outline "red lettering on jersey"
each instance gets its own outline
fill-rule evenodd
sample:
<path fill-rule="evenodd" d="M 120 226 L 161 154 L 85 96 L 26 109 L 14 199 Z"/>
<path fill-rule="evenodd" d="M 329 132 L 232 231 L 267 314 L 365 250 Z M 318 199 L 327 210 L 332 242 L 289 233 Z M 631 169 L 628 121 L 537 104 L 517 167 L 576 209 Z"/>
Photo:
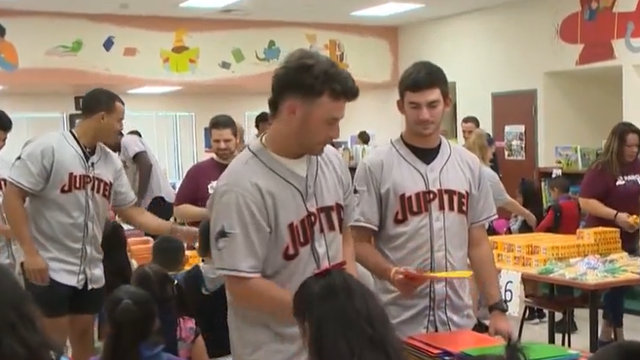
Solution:
<path fill-rule="evenodd" d="M 437 206 L 437 210 L 441 212 L 454 212 L 466 216 L 468 211 L 468 192 L 462 192 L 451 189 L 437 189 L 435 190 L 426 190 L 410 194 L 402 193 L 398 199 L 398 206 L 394 216 L 394 223 L 398 225 L 403 224 L 413 217 L 428 214 L 430 206 L 434 202 Z"/>
<path fill-rule="evenodd" d="M 93 175 L 85 174 L 79 174 L 69 173 L 67 180 L 61 187 L 59 191 L 63 194 L 68 194 L 77 191 L 84 191 L 88 190 L 110 201 L 113 187 L 113 183 Z"/>
<path fill-rule="evenodd" d="M 299 255 L 301 250 L 309 245 L 316 240 L 316 230 L 322 235 L 337 232 L 342 233 L 344 218 L 344 208 L 342 204 L 337 203 L 333 205 L 318 207 L 314 211 L 309 213 L 301 219 L 296 221 L 290 222 L 287 226 L 289 240 L 283 251 L 282 256 L 285 261 L 294 261 Z"/>

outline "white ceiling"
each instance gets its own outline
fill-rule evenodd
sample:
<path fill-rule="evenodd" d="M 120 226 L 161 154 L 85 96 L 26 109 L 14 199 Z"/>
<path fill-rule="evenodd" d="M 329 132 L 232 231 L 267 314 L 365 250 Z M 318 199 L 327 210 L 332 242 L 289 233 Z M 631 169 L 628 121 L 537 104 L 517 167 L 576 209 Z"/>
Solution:
<path fill-rule="evenodd" d="M 400 1 L 426 3 L 424 8 L 391 17 L 372 19 L 349 17 L 350 12 L 384 3 L 391 0 L 242 0 L 226 8 L 242 10 L 240 15 L 222 15 L 219 11 L 184 9 L 177 7 L 183 0 L 0 0 L 0 8 L 20 10 L 105 14 L 184 17 L 196 17 L 253 20 L 266 20 L 300 22 L 382 25 L 397 25 L 450 16 L 458 14 L 525 0 L 395 0 Z"/>

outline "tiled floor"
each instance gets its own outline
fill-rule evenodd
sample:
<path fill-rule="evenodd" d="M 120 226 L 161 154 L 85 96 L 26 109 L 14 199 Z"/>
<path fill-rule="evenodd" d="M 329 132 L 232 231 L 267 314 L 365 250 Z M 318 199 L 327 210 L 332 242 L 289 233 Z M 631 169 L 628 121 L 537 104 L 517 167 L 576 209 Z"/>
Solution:
<path fill-rule="evenodd" d="M 589 351 L 588 324 L 588 315 L 587 310 L 576 310 L 576 319 L 579 329 L 578 333 L 572 335 L 572 348 L 585 351 Z M 547 342 L 547 322 L 535 325 L 526 324 L 524 328 L 522 341 Z M 640 340 L 640 323 L 637 316 L 625 315 L 625 338 L 631 340 Z M 519 319 L 513 317 L 512 320 L 513 331 L 517 334 Z M 560 345 L 561 335 L 556 335 L 556 343 Z M 557 320 L 560 315 L 556 315 Z"/>

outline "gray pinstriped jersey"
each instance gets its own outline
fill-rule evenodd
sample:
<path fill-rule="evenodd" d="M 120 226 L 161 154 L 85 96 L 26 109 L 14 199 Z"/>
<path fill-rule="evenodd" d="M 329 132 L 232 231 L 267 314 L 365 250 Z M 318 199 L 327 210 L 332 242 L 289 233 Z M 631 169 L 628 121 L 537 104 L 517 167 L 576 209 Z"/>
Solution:
<path fill-rule="evenodd" d="M 375 230 L 375 246 L 388 261 L 397 266 L 432 271 L 467 270 L 468 264 L 469 227 L 478 224 L 484 224 L 497 216 L 489 186 L 481 174 L 481 164 L 475 156 L 460 146 L 451 144 L 443 137 L 441 148 L 436 160 L 428 166 L 420 160 L 398 139 L 372 151 L 358 167 L 354 181 L 356 192 L 356 214 L 351 226 L 361 226 Z M 423 331 L 446 331 L 472 327 L 475 321 L 473 314 L 467 279 L 433 282 L 420 288 L 413 297 L 401 296 L 394 287 L 383 281 L 376 281 L 378 293 L 398 333 L 403 337 Z"/>

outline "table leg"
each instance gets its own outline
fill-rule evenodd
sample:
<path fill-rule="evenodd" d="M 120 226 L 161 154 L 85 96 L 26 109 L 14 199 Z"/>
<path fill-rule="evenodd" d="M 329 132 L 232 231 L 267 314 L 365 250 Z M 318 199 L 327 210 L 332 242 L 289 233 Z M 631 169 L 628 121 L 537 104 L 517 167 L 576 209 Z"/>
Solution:
<path fill-rule="evenodd" d="M 548 314 L 548 343 L 551 344 L 555 344 L 555 322 L 556 324 L 555 317 L 555 312 L 553 311 L 549 311 Z M 552 302 L 555 296 L 555 285 L 553 284 L 548 284 L 550 285 L 549 290 L 549 294 L 548 294 L 550 302 L 551 300 Z"/>
<path fill-rule="evenodd" d="M 599 306 L 599 300 L 600 300 L 598 291 L 588 291 L 589 305 L 589 349 L 590 353 L 594 353 L 598 350 L 599 324 L 598 314 Z"/>

